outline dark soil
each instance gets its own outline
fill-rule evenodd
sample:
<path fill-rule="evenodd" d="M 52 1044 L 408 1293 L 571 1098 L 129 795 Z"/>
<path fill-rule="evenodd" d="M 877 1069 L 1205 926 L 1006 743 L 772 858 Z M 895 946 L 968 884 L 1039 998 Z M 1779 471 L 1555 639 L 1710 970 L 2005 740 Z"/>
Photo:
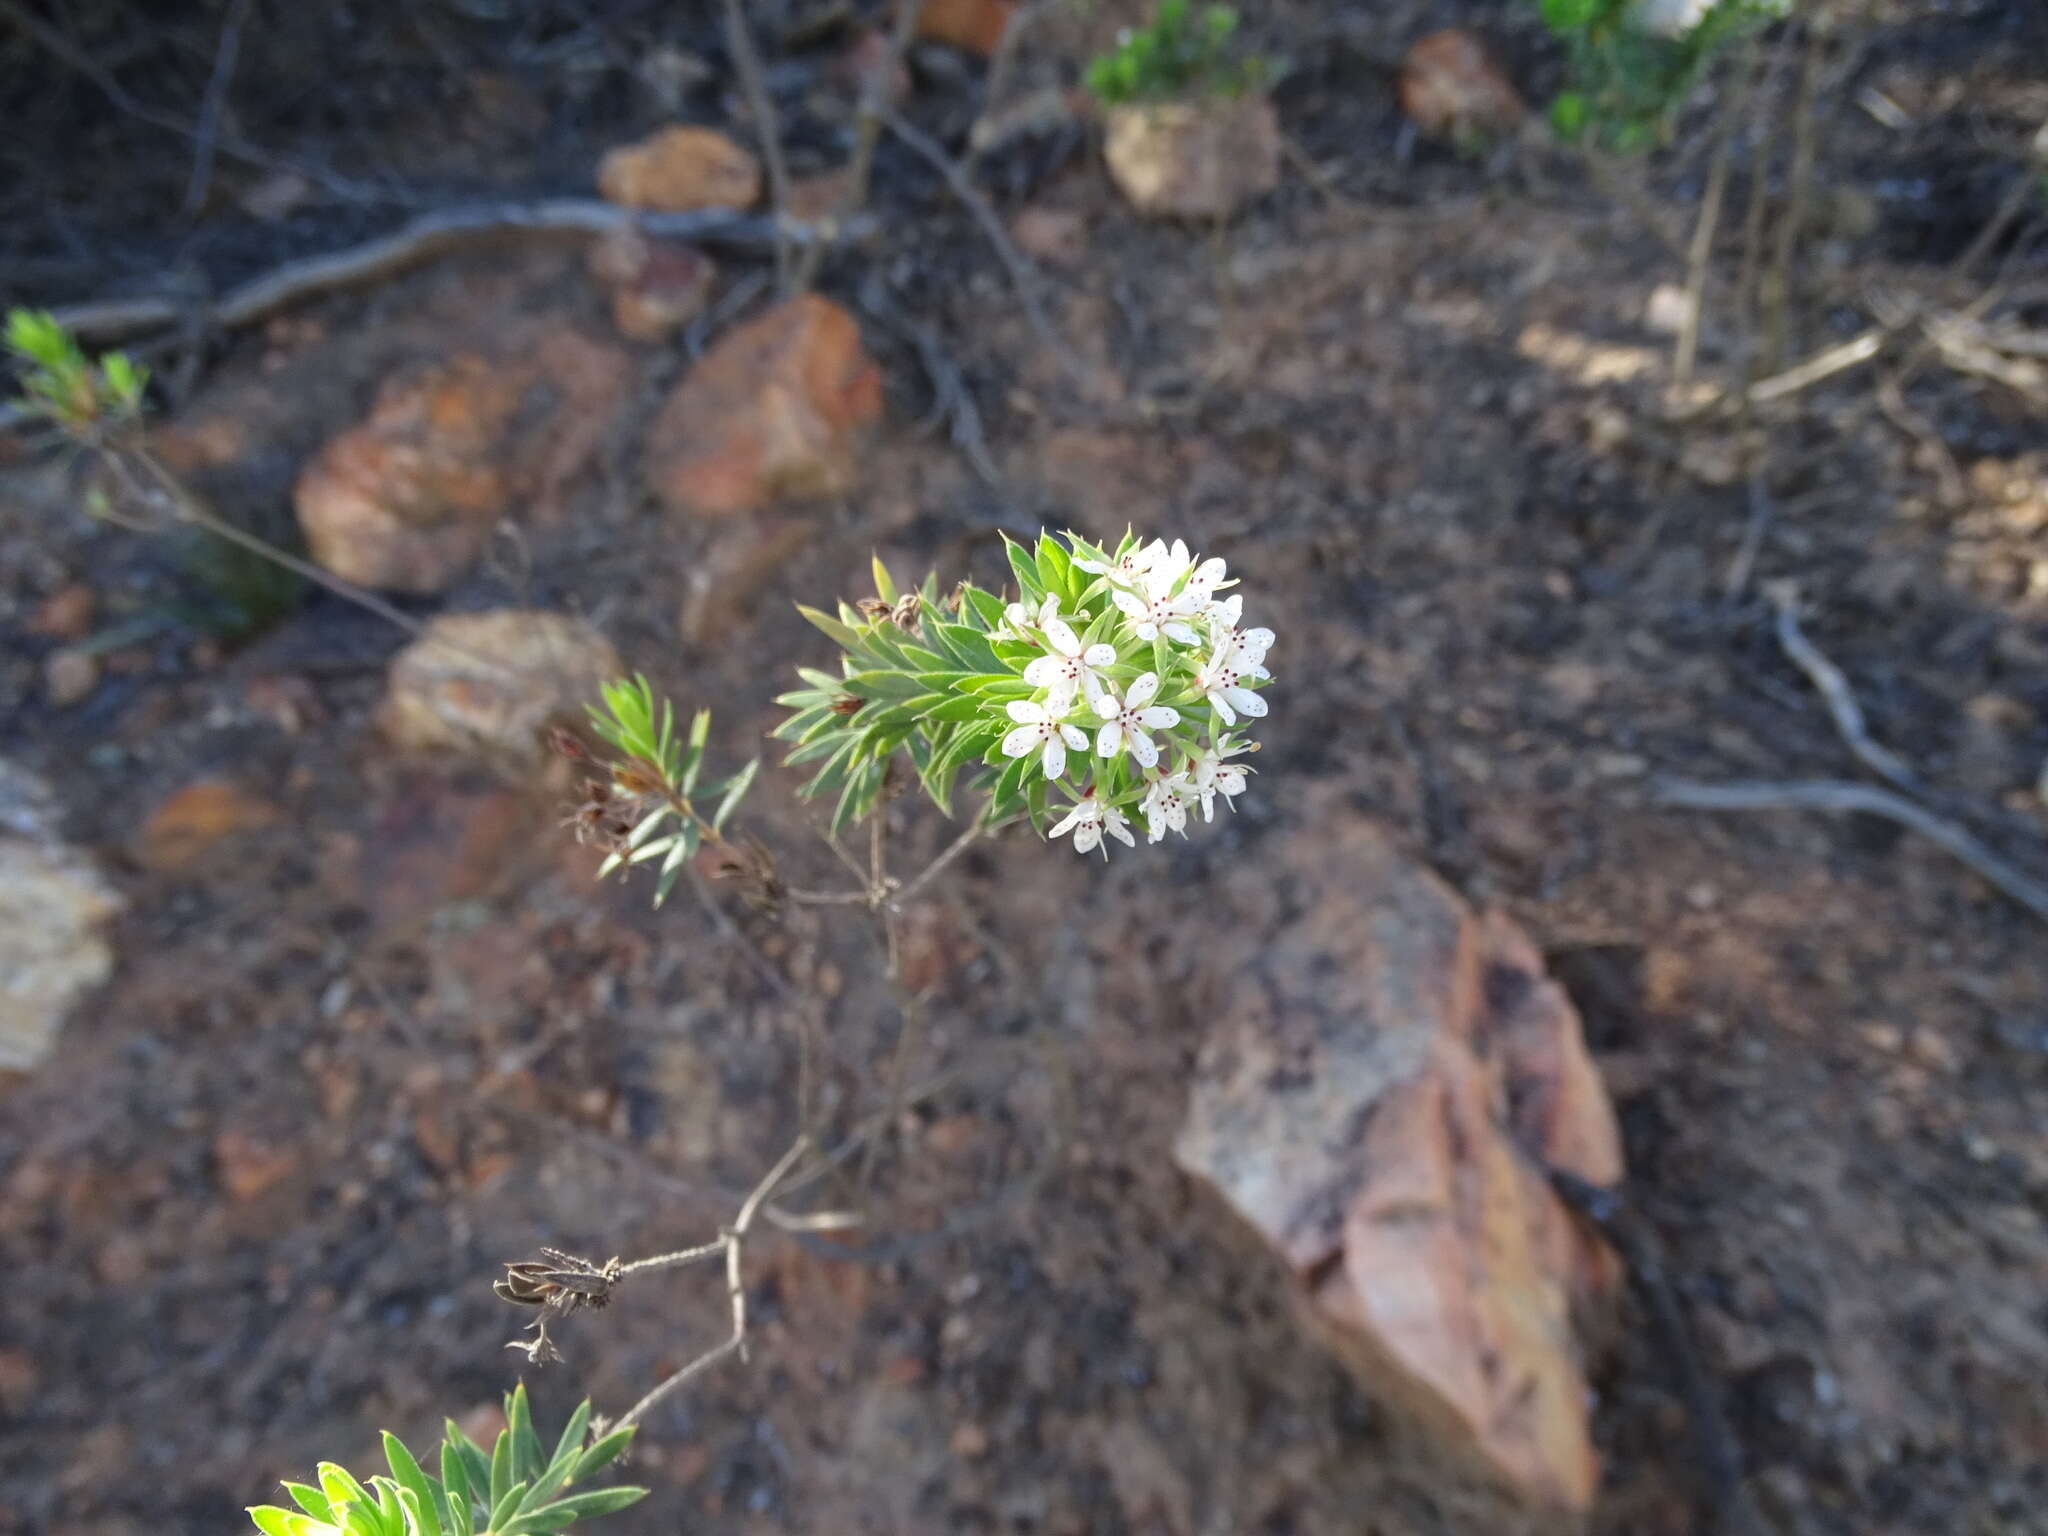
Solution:
<path fill-rule="evenodd" d="M 789 605 L 834 596 L 876 548 L 896 567 L 1000 579 L 997 528 L 1156 529 L 1226 556 L 1281 637 L 1275 711 L 1242 813 L 1207 836 L 1092 868 L 1014 835 L 962 859 L 915 937 L 934 988 L 918 1098 L 878 1169 L 879 1219 L 853 1246 L 767 1236 L 754 1257 L 755 1347 L 653 1417 L 632 1468 L 655 1494 L 611 1530 L 1458 1533 L 1504 1529 L 1494 1505 L 1425 1468 L 1291 1320 L 1272 1270 L 1175 1173 L 1168 1155 L 1204 1022 L 1196 976 L 1211 882 L 1287 881 L 1276 834 L 1313 814 L 1376 817 L 1469 894 L 1520 918 L 1573 990 L 1623 1118 L 1632 1182 L 1774 1529 L 1818 1535 L 2048 1531 L 2048 948 L 2040 925 L 1920 839 L 1866 819 L 1672 812 L 1648 803 L 1651 779 L 1855 777 L 1858 768 L 1771 633 L 1765 582 L 1797 581 L 1814 638 L 1855 682 L 1876 734 L 2016 862 L 2048 867 L 2048 816 L 2030 786 L 2048 755 L 2048 417 L 2005 387 L 1924 364 L 1901 387 L 1918 436 L 1850 371 L 1764 416 L 1752 473 L 1737 424 L 1672 426 L 1659 405 L 1673 345 L 1644 315 L 1685 268 L 1642 215 L 1689 237 L 1710 151 L 1711 102 L 1620 202 L 1555 149 L 1509 146 L 1477 161 L 1405 140 L 1386 63 L 1430 25 L 1479 24 L 1540 97 L 1560 63 L 1520 7 L 1298 4 L 1259 15 L 1261 39 L 1296 66 L 1278 94 L 1286 130 L 1331 180 L 1299 178 L 1217 232 L 1139 223 L 1115 197 L 1079 128 L 1006 147 L 984 169 L 1000 204 L 1073 213 L 1086 245 L 1042 276 L 1058 329 L 1121 384 L 1113 404 L 1077 399 L 975 227 L 922 163 L 888 146 L 877 171 L 882 240 L 832 262 L 824 286 L 862 315 L 891 396 L 866 479 L 727 634 L 679 642 L 675 608 L 707 538 L 644 500 L 626 418 L 566 514 L 504 542 L 448 607 L 517 601 L 587 613 L 663 687 L 712 707 L 735 757 L 775 723 L 768 697 L 823 649 Z M 257 637 L 225 641 L 178 622 L 121 648 L 84 705 L 48 708 L 26 615 L 69 580 L 98 589 L 106 624 L 157 611 L 196 580 L 168 549 L 86 522 L 56 468 L 21 457 L 0 484 L 0 683 L 9 753 L 59 786 L 73 839 L 103 851 L 129 896 L 118 977 L 0 1102 L 0 1531 L 219 1530 L 319 1459 L 370 1463 L 379 1426 L 425 1442 L 445 1415 L 485 1411 L 518 1374 L 492 1272 L 544 1241 L 603 1258 L 705 1240 L 792 1135 L 796 1007 L 824 1018 L 840 1125 L 873 1112 L 898 1030 L 867 920 L 847 909 L 646 908 L 644 888 L 598 887 L 546 802 L 411 778 L 369 724 L 396 633 L 322 595 Z M 272 168 L 224 156 L 189 218 L 190 141 L 139 121 L 1 19 L 0 293 L 50 303 L 249 271 L 396 223 L 413 203 L 586 188 L 598 154 L 670 113 L 723 122 L 737 113 L 713 6 L 428 4 L 250 8 L 228 118 L 238 142 L 319 171 L 289 214 L 248 211 Z M 1884 297 L 1961 308 L 1997 277 L 2010 315 L 2038 321 L 2048 267 L 2024 214 L 1970 275 L 1951 267 L 2003 201 L 2048 99 L 2048 20 L 2028 7 L 1900 2 L 1845 21 L 1821 76 L 1818 194 L 1789 305 L 1788 360 L 1856 335 Z M 235 517 L 276 519 L 304 457 L 362 414 L 386 369 L 486 338 L 510 304 L 605 334 L 603 307 L 569 254 L 510 245 L 308 307 L 259 333 L 210 338 L 172 429 L 242 434 L 206 486 Z M 1708 1528 L 1678 1378 L 1633 1304 L 1598 1381 L 1607 1484 L 1594 1528 L 1659 1534 Z M 722 1335 L 718 1282 L 688 1270 L 564 1331 L 568 1363 L 528 1378 L 549 1421 L 587 1392 L 614 1410 Z M 226 6 L 31 3 L 149 112 L 194 121 Z M 226 775 L 289 812 L 175 875 L 134 862 L 134 831 L 170 789 Z M 1701 356 L 1709 377 L 1741 366 L 1732 303 L 1749 185 L 1783 190 L 1795 57 L 1737 158 Z M 780 53 L 775 75 L 802 170 L 842 153 L 821 42 Z M 749 811 L 794 885 L 837 881 L 788 773 L 768 771 Z M 983 482 L 938 425 L 921 327 L 976 401 L 1000 481 Z M 972 120 L 979 69 L 938 50 L 919 57 L 918 120 L 951 140 Z M 1019 86 L 1071 76 L 1129 6 L 1035 28 Z M 913 870 L 949 835 L 913 798 L 890 811 L 893 863 Z M 1761 512 L 1753 575 L 1731 596 L 1726 573 Z M 679 360 L 641 353 L 643 407 Z M 1908 115 L 1897 128 L 1858 103 L 1875 90 Z"/>

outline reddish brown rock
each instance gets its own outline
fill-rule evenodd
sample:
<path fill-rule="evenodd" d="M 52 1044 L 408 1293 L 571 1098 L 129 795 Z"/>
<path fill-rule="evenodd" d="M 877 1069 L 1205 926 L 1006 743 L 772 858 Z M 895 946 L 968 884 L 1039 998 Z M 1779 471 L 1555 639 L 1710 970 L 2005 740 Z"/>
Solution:
<path fill-rule="evenodd" d="M 44 660 L 42 668 L 44 692 L 50 703 L 59 708 L 68 708 L 84 701 L 97 689 L 103 670 L 103 660 L 99 654 L 79 648 L 67 646 L 52 652 Z"/>
<path fill-rule="evenodd" d="M 916 31 L 919 38 L 949 44 L 986 59 L 995 53 L 1016 11 L 1015 0 L 926 0 L 917 18 Z"/>
<path fill-rule="evenodd" d="M 1447 28 L 1424 36 L 1412 46 L 1402 65 L 1398 91 L 1404 112 L 1425 134 L 1455 140 L 1498 137 L 1514 130 L 1526 115 L 1526 106 L 1481 39 L 1462 28 Z"/>
<path fill-rule="evenodd" d="M 543 759 L 546 728 L 560 720 L 580 720 L 603 682 L 623 674 L 623 664 L 609 641 L 582 620 L 544 610 L 502 609 L 477 613 L 440 615 L 392 661 L 379 719 L 386 736 L 403 751 L 479 758 L 506 766 L 529 767 Z"/>
<path fill-rule="evenodd" d="M 683 378 L 650 429 L 645 470 L 649 486 L 672 510 L 706 516 L 731 516 L 779 502 L 826 498 L 847 493 L 856 481 L 858 448 L 881 409 L 881 375 L 865 351 L 854 319 L 831 301 L 809 294 L 793 298 L 727 335 Z"/>
<path fill-rule="evenodd" d="M 226 838 L 275 825 L 282 814 L 272 803 L 227 780 L 207 779 L 188 784 L 160 803 L 148 816 L 137 837 L 133 855 L 143 867 L 163 873 L 178 873 L 195 865 Z"/>
<path fill-rule="evenodd" d="M 627 338 L 645 343 L 666 339 L 702 312 L 717 274 L 716 265 L 698 250 L 681 242 L 657 239 L 630 227 L 610 232 L 592 245 L 590 271 L 610 291 L 614 326 Z"/>
<path fill-rule="evenodd" d="M 597 179 L 602 196 L 616 204 L 658 211 L 681 212 L 713 207 L 750 209 L 760 196 L 761 170 L 754 155 L 717 130 L 695 126 L 671 126 L 635 144 L 615 148 L 603 158 Z"/>
<path fill-rule="evenodd" d="M 419 922 L 448 904 L 485 898 L 504 886 L 518 866 L 539 848 L 544 811 L 532 796 L 483 780 L 416 774 L 399 779 L 381 798 L 357 859 L 359 895 L 379 932 L 401 931 Z"/>
<path fill-rule="evenodd" d="M 1602 1185 L 1619 1180 L 1622 1160 L 1612 1111 L 1564 993 L 1546 977 L 1531 943 L 1503 916 L 1476 916 L 1433 875 L 1400 855 L 1371 824 L 1337 814 L 1264 863 L 1289 873 L 1284 914 L 1262 892 L 1240 926 L 1246 947 L 1217 955 L 1217 1022 L 1205 1047 L 1176 1159 L 1215 1190 L 1289 1265 L 1312 1323 L 1363 1384 L 1453 1463 L 1482 1471 L 1531 1506 L 1583 1511 L 1596 1493 L 1600 1468 L 1589 1437 L 1584 1347 L 1574 1325 L 1610 1304 L 1617 1277 L 1611 1256 L 1580 1232 L 1527 1152 Z"/>
<path fill-rule="evenodd" d="M 69 641 L 80 640 L 89 634 L 98 611 L 98 599 L 94 589 L 83 583 L 72 583 L 60 589 L 38 605 L 27 622 L 27 632 L 38 637 Z"/>
<path fill-rule="evenodd" d="M 1269 100 L 1250 93 L 1244 97 L 1137 103 L 1110 110 L 1103 153 L 1114 182 L 1136 210 L 1153 218 L 1224 219 L 1279 184 L 1280 137 L 1277 119 Z"/>
<path fill-rule="evenodd" d="M 596 343 L 558 320 L 506 325 L 489 352 L 465 351 L 427 369 L 407 371 L 386 381 L 365 421 L 329 442 L 300 475 L 293 496 L 312 557 L 337 575 L 377 589 L 423 594 L 442 591 L 463 574 L 483 550 L 500 520 L 517 509 L 546 522 L 601 440 L 633 373 L 630 358 L 621 348 Z"/>
<path fill-rule="evenodd" d="M 293 496 L 312 558 L 339 576 L 372 587 L 411 593 L 435 593 L 453 582 L 477 557 L 512 500 L 512 483 L 501 448 L 529 381 L 519 370 L 498 367 L 481 355 L 467 352 L 428 372 L 387 382 L 365 422 L 329 443 L 301 475 Z"/>
<path fill-rule="evenodd" d="M 300 1157 L 296 1149 L 270 1142 L 240 1128 L 230 1128 L 217 1135 L 213 1148 L 216 1173 L 223 1190 L 235 1201 L 252 1200 L 270 1191 L 296 1171 Z"/>

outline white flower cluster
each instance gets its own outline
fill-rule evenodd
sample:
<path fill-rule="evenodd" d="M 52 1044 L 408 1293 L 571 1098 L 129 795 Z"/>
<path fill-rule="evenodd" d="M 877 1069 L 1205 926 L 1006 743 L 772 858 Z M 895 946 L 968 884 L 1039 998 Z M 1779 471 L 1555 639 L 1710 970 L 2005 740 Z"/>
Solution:
<path fill-rule="evenodd" d="M 1036 755 L 1036 768 L 1075 802 L 1047 833 L 1056 838 L 1071 833 L 1076 852 L 1106 851 L 1109 837 L 1133 846 L 1132 817 L 1142 817 L 1150 843 L 1184 831 L 1196 805 L 1207 822 L 1220 795 L 1227 804 L 1246 789 L 1248 769 L 1229 760 L 1256 749 L 1239 730 L 1268 712 L 1258 687 L 1271 679 L 1264 661 L 1276 638 L 1270 628 L 1244 626 L 1241 595 L 1218 596 L 1231 585 L 1223 560 L 1192 556 L 1184 542 L 1126 540 L 1113 555 L 1069 536 L 1073 575 L 1062 592 L 1032 593 L 1007 607 L 998 637 L 1040 650 L 1021 672 L 1032 693 L 1004 705 L 1013 727 L 1001 740 L 1001 754 L 1010 760 Z"/>

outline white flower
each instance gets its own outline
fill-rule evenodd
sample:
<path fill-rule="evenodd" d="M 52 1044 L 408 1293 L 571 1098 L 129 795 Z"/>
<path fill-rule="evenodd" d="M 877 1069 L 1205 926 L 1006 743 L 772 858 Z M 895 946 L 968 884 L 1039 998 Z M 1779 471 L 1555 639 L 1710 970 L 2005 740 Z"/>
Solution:
<path fill-rule="evenodd" d="M 1048 838 L 1057 838 L 1072 830 L 1074 851 L 1084 855 L 1103 845 L 1106 858 L 1107 850 L 1103 843 L 1104 832 L 1135 848 L 1135 839 L 1129 829 L 1128 818 L 1121 809 L 1101 803 L 1092 787 L 1063 819 L 1049 829 Z"/>
<path fill-rule="evenodd" d="M 1151 544 L 1136 543 L 1122 555 L 1107 563 L 1091 560 L 1074 560 L 1075 567 L 1091 574 L 1108 577 L 1113 583 L 1126 586 L 1135 585 L 1142 573 L 1150 567 L 1165 546 L 1155 539 Z"/>
<path fill-rule="evenodd" d="M 1242 596 L 1235 594 L 1211 605 L 1207 616 L 1212 640 L 1218 649 L 1228 648 L 1238 661 L 1240 671 L 1262 679 L 1270 675 L 1263 668 L 1264 657 L 1277 638 L 1271 629 L 1260 627 L 1242 630 L 1237 627 L 1242 611 Z"/>
<path fill-rule="evenodd" d="M 1226 805 L 1247 787 L 1247 768 L 1224 761 L 1247 750 L 1243 745 L 1230 745 L 1227 739 L 1221 744 L 1213 744 L 1198 755 L 1190 766 L 1189 774 L 1202 805 L 1204 822 L 1212 821 L 1214 796 L 1220 793 L 1225 797 Z"/>
<path fill-rule="evenodd" d="M 1139 807 L 1147 822 L 1149 843 L 1158 843 L 1169 830 L 1184 836 L 1189 802 L 1197 798 L 1200 792 L 1185 770 L 1169 775 L 1148 775 L 1148 787 Z"/>
<path fill-rule="evenodd" d="M 1108 689 L 1093 701 L 1095 711 L 1104 721 L 1097 733 L 1096 750 L 1100 757 L 1115 757 L 1125 746 L 1142 769 L 1154 768 L 1158 760 L 1158 750 L 1146 729 L 1165 729 L 1178 724 L 1181 716 L 1175 708 L 1150 704 L 1160 687 L 1157 673 L 1146 672 L 1132 682 L 1122 700 Z"/>
<path fill-rule="evenodd" d="M 1002 752 L 1009 757 L 1021 757 L 1042 747 L 1042 769 L 1047 780 L 1061 779 L 1065 771 L 1068 749 L 1085 753 L 1088 743 L 1086 734 L 1077 727 L 1062 721 L 1073 703 L 1070 696 L 1065 704 L 1054 706 L 1013 699 L 1006 707 L 1010 718 L 1019 724 L 1002 741 Z"/>
<path fill-rule="evenodd" d="M 1079 691 L 1084 692 L 1092 706 L 1105 687 L 1099 670 L 1117 662 L 1115 648 L 1101 641 L 1085 648 L 1071 626 L 1057 614 L 1056 605 L 1041 627 L 1051 653 L 1033 660 L 1023 671 L 1026 682 L 1049 690 L 1049 704 L 1057 714 L 1064 715 Z"/>
<path fill-rule="evenodd" d="M 1200 614 L 1207 605 L 1207 597 L 1173 590 L 1185 565 L 1175 568 L 1171 555 L 1155 562 L 1141 574 L 1134 590 L 1116 589 L 1110 594 L 1117 607 L 1125 613 L 1137 638 L 1149 642 L 1157 639 L 1162 632 L 1183 644 L 1200 645 L 1200 635 L 1185 621 Z M 1185 546 L 1177 544 L 1176 548 L 1185 556 Z"/>
<path fill-rule="evenodd" d="M 1235 725 L 1239 714 L 1252 718 L 1263 718 L 1269 711 L 1265 701 L 1255 692 L 1240 685 L 1247 676 L 1267 676 L 1261 660 L 1263 652 L 1251 656 L 1227 637 L 1215 649 L 1206 665 L 1196 673 L 1191 686 L 1206 699 L 1224 725 Z"/>

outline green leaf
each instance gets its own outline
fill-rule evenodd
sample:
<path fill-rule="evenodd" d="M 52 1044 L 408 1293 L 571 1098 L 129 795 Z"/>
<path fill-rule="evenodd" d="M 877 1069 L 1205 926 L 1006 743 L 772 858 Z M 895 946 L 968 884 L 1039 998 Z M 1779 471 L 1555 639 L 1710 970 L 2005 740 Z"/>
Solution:
<path fill-rule="evenodd" d="M 678 782 L 681 793 L 687 796 L 693 791 L 700 772 L 712 716 L 708 710 L 698 710 L 692 719 L 687 748 L 680 766 Z"/>
<path fill-rule="evenodd" d="M 915 672 L 872 670 L 857 673 L 845 679 L 842 685 L 846 692 L 856 697 L 867 699 L 900 700 L 916 696 L 924 690 Z"/>
<path fill-rule="evenodd" d="M 863 636 L 851 626 L 810 607 L 798 605 L 799 614 L 845 649 L 858 654 L 864 649 Z"/>
<path fill-rule="evenodd" d="M 878 555 L 872 555 L 871 562 L 873 577 L 877 595 L 884 603 L 893 604 L 898 600 L 899 592 L 890 574 Z"/>
<path fill-rule="evenodd" d="M 623 1485 L 574 1495 L 530 1511 L 504 1532 L 504 1536 L 535 1536 L 535 1533 L 556 1531 L 579 1520 L 601 1516 L 623 1510 L 647 1495 L 647 1489 Z"/>
<path fill-rule="evenodd" d="M 1030 553 L 1005 535 L 1005 550 L 1013 575 L 1019 584 L 1021 601 L 1029 608 L 1036 607 L 1044 592 L 1038 583 L 1037 569 Z"/>
<path fill-rule="evenodd" d="M 631 1427 L 624 1427 L 602 1436 L 580 1455 L 569 1482 L 573 1484 L 587 1479 L 623 1454 L 630 1444 L 635 1430 Z"/>
<path fill-rule="evenodd" d="M 335 1463 L 323 1462 L 316 1469 L 316 1477 L 336 1516 L 340 1516 L 352 1504 L 374 1504 L 374 1499 L 367 1489 L 349 1472 Z"/>
<path fill-rule="evenodd" d="M 421 1509 L 416 1522 L 421 1528 L 421 1536 L 441 1536 L 441 1523 L 437 1515 L 446 1497 L 438 1497 L 430 1481 L 406 1446 L 392 1433 L 385 1431 L 382 1435 L 384 1452 L 393 1477 L 401 1488 L 413 1494 Z"/>
<path fill-rule="evenodd" d="M 487 1505 L 494 1511 L 514 1484 L 512 1438 L 509 1432 L 501 1431 L 494 1446 L 490 1462 Z"/>
<path fill-rule="evenodd" d="M 440 1456 L 442 1480 L 451 1517 L 450 1528 L 455 1536 L 467 1536 L 473 1523 L 474 1500 L 465 1457 L 454 1443 L 444 1441 Z"/>
<path fill-rule="evenodd" d="M 963 586 L 963 612 L 970 612 L 983 632 L 994 629 L 1004 621 L 1004 605 L 998 597 L 972 585 Z"/>
<path fill-rule="evenodd" d="M 1587 118 L 1587 106 L 1583 95 L 1575 91 L 1566 91 L 1555 98 L 1551 105 L 1550 114 L 1552 125 L 1561 137 L 1574 140 L 1584 132 Z"/>
<path fill-rule="evenodd" d="M 332 1505 L 321 1490 L 308 1484 L 286 1481 L 281 1485 L 284 1490 L 300 1507 L 306 1513 L 323 1522 L 332 1522 Z"/>
<path fill-rule="evenodd" d="M 988 674 L 1004 671 L 1003 664 L 985 635 L 969 626 L 942 622 L 928 622 L 926 631 L 944 639 L 957 654 L 960 664 L 973 673 Z"/>
<path fill-rule="evenodd" d="M 573 1473 L 592 1414 L 591 1401 L 587 1398 L 580 1403 L 567 1422 L 547 1467 L 533 1488 L 532 1497 L 540 1501 L 551 1497 Z"/>
<path fill-rule="evenodd" d="M 494 1502 L 487 1529 L 493 1532 L 500 1532 L 519 1512 L 523 1506 L 528 1485 L 524 1480 L 514 1482 L 507 1487 L 503 1495 Z"/>
<path fill-rule="evenodd" d="M 256 1527 L 268 1536 L 326 1536 L 328 1524 L 311 1516 L 277 1506 L 256 1506 L 247 1508 L 247 1513 Z"/>
<path fill-rule="evenodd" d="M 714 831 L 722 831 L 728 819 L 751 787 L 758 770 L 759 758 L 749 760 L 726 784 L 724 793 L 712 818 L 711 825 Z"/>
<path fill-rule="evenodd" d="M 1064 606 L 1069 596 L 1069 584 L 1072 568 L 1068 554 L 1049 533 L 1041 530 L 1034 563 L 1041 585 L 1046 592 L 1057 595 Z"/>
<path fill-rule="evenodd" d="M 1546 25 L 1554 32 L 1564 34 L 1585 29 L 1598 16 L 1604 0 L 1541 0 L 1541 14 Z"/>

